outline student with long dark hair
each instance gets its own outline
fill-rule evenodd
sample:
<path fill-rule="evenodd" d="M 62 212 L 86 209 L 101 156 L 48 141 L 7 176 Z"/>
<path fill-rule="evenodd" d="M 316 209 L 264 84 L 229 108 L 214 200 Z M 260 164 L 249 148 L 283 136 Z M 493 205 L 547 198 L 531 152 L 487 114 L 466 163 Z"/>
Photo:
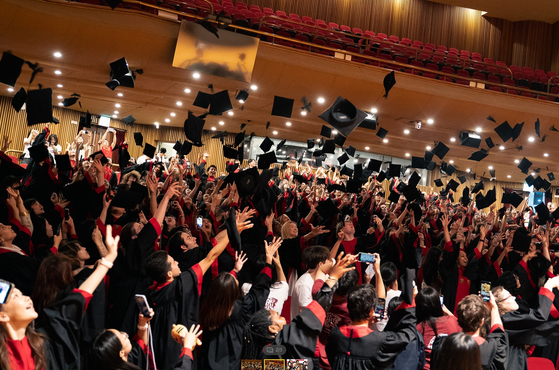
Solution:
<path fill-rule="evenodd" d="M 456 370 L 481 370 L 481 360 L 479 347 L 475 340 L 470 335 L 460 332 L 449 335 L 443 342 L 440 351 L 440 355 L 437 356 L 436 360 L 431 368 L 433 370 L 447 370 L 451 369 Z"/>

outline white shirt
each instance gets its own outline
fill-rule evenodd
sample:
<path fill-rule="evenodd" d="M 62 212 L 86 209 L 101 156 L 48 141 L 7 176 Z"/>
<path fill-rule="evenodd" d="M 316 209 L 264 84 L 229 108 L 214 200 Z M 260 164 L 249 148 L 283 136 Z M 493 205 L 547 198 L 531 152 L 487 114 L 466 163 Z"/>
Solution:
<path fill-rule="evenodd" d="M 143 155 L 141 156 L 137 159 L 136 164 L 142 164 L 149 160 L 149 157 L 145 156 L 147 155 Z"/>
<path fill-rule="evenodd" d="M 398 297 L 402 294 L 400 290 L 391 290 L 386 293 L 385 304 L 385 316 L 387 316 L 386 311 L 387 313 L 388 306 L 390 302 L 393 298 Z M 384 318 L 375 323 L 371 326 L 372 329 L 378 331 L 383 331 L 388 321 L 389 320 Z"/>
<path fill-rule="evenodd" d="M 314 281 L 310 274 L 307 272 L 297 280 L 292 296 L 291 305 L 291 319 L 299 315 L 301 311 L 313 301 L 312 294 L 312 288 L 314 284 Z"/>
<path fill-rule="evenodd" d="M 284 304 L 288 297 L 288 293 L 289 287 L 287 281 L 279 281 L 281 282 L 276 282 L 271 285 L 270 290 L 265 306 L 265 310 L 272 310 L 276 311 L 280 315 L 281 315 Z M 244 283 L 242 286 L 243 295 L 245 295 L 251 290 L 252 284 L 248 283 Z"/>
<path fill-rule="evenodd" d="M 35 140 L 31 140 L 28 145 L 27 143 L 26 145 L 25 140 L 27 140 L 27 138 L 25 138 L 24 141 L 24 146 L 23 157 L 26 158 L 30 158 L 29 149 L 32 145 L 34 141 Z"/>

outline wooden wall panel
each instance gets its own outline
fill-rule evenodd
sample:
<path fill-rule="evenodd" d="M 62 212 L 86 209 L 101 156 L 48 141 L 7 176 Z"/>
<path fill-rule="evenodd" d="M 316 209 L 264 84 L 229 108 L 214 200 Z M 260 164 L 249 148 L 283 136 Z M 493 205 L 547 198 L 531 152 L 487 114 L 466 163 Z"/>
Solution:
<path fill-rule="evenodd" d="M 336 23 L 387 34 L 443 45 L 480 53 L 485 57 L 503 61 L 507 63 L 536 68 L 559 71 L 559 26 L 537 21 L 510 22 L 502 19 L 486 18 L 481 15 L 481 11 L 421 0 L 322 0 L 318 1 L 278 0 L 250 0 L 251 4 L 297 14 Z"/>
<path fill-rule="evenodd" d="M 27 126 L 26 110 L 16 112 L 11 105 L 11 97 L 0 96 L 0 139 L 7 135 L 12 141 L 9 149 L 23 152 L 23 140 L 28 134 L 31 129 L 43 130 L 44 124 Z M 175 142 L 179 140 L 183 141 L 185 137 L 183 129 L 176 127 L 161 127 L 157 129 L 151 125 L 141 125 L 137 124 L 132 127 L 125 125 L 123 121 L 111 119 L 111 127 L 126 131 L 126 139 L 130 142 L 129 151 L 132 157 L 137 158 L 142 155 L 143 148 L 135 145 L 133 138 L 133 132 L 141 132 L 146 142 L 156 146 L 158 142 Z M 52 114 L 59 119 L 60 125 L 50 124 L 50 132 L 58 136 L 59 142 L 65 152 L 67 142 L 71 143 L 78 132 L 78 124 L 71 124 L 71 120 L 78 122 L 83 113 L 79 111 L 55 106 Z M 199 154 L 206 152 L 210 155 L 208 165 L 215 164 L 219 173 L 225 172 L 225 161 L 222 154 L 222 145 L 219 139 L 210 139 L 216 133 L 209 131 L 204 131 L 202 141 L 205 145 L 199 148 L 193 147 L 192 152 L 187 156 L 191 162 L 196 162 Z M 231 145 L 234 141 L 234 134 L 229 134 L 224 142 Z M 97 118 L 93 118 L 95 123 Z"/>

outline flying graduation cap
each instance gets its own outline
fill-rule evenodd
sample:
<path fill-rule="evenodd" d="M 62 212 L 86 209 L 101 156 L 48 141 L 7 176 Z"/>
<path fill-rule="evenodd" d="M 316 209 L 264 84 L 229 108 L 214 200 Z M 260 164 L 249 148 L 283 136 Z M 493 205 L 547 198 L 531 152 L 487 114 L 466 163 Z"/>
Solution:
<path fill-rule="evenodd" d="M 395 75 L 394 71 L 391 71 L 390 73 L 386 75 L 383 81 L 383 85 L 385 90 L 385 94 L 382 96 L 385 98 L 389 97 L 388 96 L 388 94 L 392 87 L 396 84 Z"/>
<path fill-rule="evenodd" d="M 278 96 L 274 96 L 274 100 L 271 115 L 283 117 L 287 118 L 291 118 L 294 101 L 295 100 Z"/>
<path fill-rule="evenodd" d="M 190 111 L 188 111 L 188 118 L 184 122 L 184 126 L 183 126 L 186 137 L 196 146 L 202 146 L 201 138 L 205 121 L 205 120 L 196 116 Z"/>
<path fill-rule="evenodd" d="M 135 75 L 134 71 L 131 71 L 125 58 L 124 57 L 109 64 L 111 68 L 110 77 L 110 81 L 106 83 L 106 86 L 112 90 L 119 86 L 134 88 Z"/>
<path fill-rule="evenodd" d="M 444 143 L 440 142 L 438 142 L 436 146 L 432 149 L 432 153 L 442 160 L 447 153 L 448 153 L 449 149 Z"/>
<path fill-rule="evenodd" d="M 321 114 L 318 116 L 328 123 L 338 131 L 338 134 L 342 134 L 343 136 L 348 137 L 354 129 L 358 127 L 361 122 L 367 117 L 366 113 L 358 109 L 348 100 L 338 96 L 334 104 Z"/>
<path fill-rule="evenodd" d="M 0 60 L 0 82 L 9 86 L 14 87 L 21 73 L 22 67 L 24 63 L 24 60 L 14 55 L 9 52 L 3 52 L 2 57 Z"/>

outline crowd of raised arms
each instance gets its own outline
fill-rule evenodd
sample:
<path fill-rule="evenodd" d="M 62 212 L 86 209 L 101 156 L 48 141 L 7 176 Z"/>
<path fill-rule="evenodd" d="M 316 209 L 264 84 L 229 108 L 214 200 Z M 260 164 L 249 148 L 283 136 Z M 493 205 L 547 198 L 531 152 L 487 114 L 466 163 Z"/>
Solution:
<path fill-rule="evenodd" d="M 121 158 L 128 158 L 126 141 L 116 148 L 103 138 L 96 152 L 83 153 L 81 133 L 66 149 L 70 157 L 57 156 L 62 150 L 47 127 L 25 139 L 24 170 L 5 155 L 10 139 L 4 138 L 0 150 L 0 280 L 0 370 L 83 369 L 241 369 L 241 360 L 298 359 L 308 369 L 362 370 L 367 369 L 526 369 L 529 356 L 546 357 L 555 361 L 559 352 L 559 280 L 553 268 L 559 253 L 553 252 L 559 234 L 552 218 L 538 217 L 525 202 L 496 211 L 494 205 L 478 210 L 475 200 L 462 199 L 456 194 L 425 194 L 409 202 L 403 194 L 387 202 L 382 184 L 374 174 L 355 192 L 344 185 L 348 177 L 329 167 L 314 168 L 294 160 L 281 167 L 258 170 L 253 159 L 246 165 L 227 161 L 228 173 L 218 174 L 207 153 L 192 161 L 162 151 L 130 161 L 120 161 L 120 171 L 114 173 L 107 157 L 117 148 Z M 389 192 L 398 194 L 399 179 L 391 179 Z"/>

